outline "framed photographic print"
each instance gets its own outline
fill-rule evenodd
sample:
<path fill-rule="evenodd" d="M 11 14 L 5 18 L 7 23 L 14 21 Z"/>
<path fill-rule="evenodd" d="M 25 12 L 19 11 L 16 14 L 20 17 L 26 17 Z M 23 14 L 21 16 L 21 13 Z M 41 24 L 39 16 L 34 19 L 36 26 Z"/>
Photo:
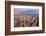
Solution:
<path fill-rule="evenodd" d="M 20 34 L 29 34 L 40 33 L 44 33 L 45 31 L 45 12 L 44 3 L 40 3 L 39 1 L 39 3 L 33 2 L 25 2 L 13 1 L 5 1 L 5 11 L 6 9 L 5 14 L 5 34 L 8 35 L 13 35 L 17 34 L 15 35 Z"/>

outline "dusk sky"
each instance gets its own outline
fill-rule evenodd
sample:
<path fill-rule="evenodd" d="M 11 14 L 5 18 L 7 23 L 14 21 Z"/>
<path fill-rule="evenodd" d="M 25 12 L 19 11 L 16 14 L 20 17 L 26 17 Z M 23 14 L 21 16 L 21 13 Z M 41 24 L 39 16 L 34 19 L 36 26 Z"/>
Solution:
<path fill-rule="evenodd" d="M 23 8 L 14 8 L 15 15 L 16 14 L 39 14 L 39 9 L 35 9 Z"/>

